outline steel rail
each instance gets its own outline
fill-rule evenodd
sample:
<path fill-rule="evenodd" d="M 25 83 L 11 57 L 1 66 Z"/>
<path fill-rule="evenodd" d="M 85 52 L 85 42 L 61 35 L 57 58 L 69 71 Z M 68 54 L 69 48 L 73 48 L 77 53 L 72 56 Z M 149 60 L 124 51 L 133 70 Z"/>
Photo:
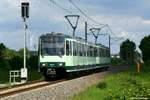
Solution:
<path fill-rule="evenodd" d="M 2 98 L 13 95 L 24 92 L 35 89 L 43 87 L 54 84 L 61 82 L 66 81 L 66 79 L 60 79 L 62 80 L 51 81 L 47 82 L 49 81 L 43 81 L 35 82 L 31 83 L 33 82 L 29 83 L 20 85 L 16 85 L 16 86 L 10 88 L 6 88 L 0 89 L 0 98 Z"/>

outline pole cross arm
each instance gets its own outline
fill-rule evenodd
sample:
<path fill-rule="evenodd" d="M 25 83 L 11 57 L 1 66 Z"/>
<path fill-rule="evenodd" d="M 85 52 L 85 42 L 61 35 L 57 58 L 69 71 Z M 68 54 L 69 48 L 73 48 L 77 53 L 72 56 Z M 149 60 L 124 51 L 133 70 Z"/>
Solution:
<path fill-rule="evenodd" d="M 90 28 L 90 30 L 94 36 L 95 37 L 97 37 L 101 29 L 102 28 Z M 97 31 L 97 34 L 94 32 Z"/>
<path fill-rule="evenodd" d="M 75 31 L 77 27 L 78 21 L 80 16 L 78 15 L 66 15 L 65 17 L 73 29 L 73 36 L 75 36 Z M 70 17 L 74 17 L 75 18 L 76 16 L 77 19 L 75 25 L 73 25 L 69 19 Z"/>

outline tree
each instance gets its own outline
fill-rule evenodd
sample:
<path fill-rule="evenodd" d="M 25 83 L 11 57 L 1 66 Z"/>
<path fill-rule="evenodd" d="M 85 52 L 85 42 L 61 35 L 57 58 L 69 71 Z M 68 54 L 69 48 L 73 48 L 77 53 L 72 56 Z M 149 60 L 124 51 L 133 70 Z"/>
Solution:
<path fill-rule="evenodd" d="M 17 53 L 18 52 L 12 49 L 8 49 L 8 47 L 5 51 L 5 55 L 4 53 L 5 58 L 10 59 L 11 59 L 15 56 L 19 56 L 19 54 Z"/>
<path fill-rule="evenodd" d="M 134 54 L 136 47 L 135 43 L 131 41 L 128 39 L 126 40 L 121 44 L 120 49 L 120 54 L 121 58 L 131 64 L 132 63 L 134 62 Z"/>
<path fill-rule="evenodd" d="M 4 51 L 6 50 L 6 46 L 2 43 L 0 43 L 0 59 L 3 59 L 4 57 Z"/>
<path fill-rule="evenodd" d="M 150 35 L 145 37 L 141 40 L 140 45 L 139 47 L 142 52 L 143 59 L 146 63 L 149 59 L 150 61 Z"/>
<path fill-rule="evenodd" d="M 24 48 L 20 48 L 22 49 L 19 49 L 18 53 L 20 57 L 23 57 L 24 55 Z M 26 47 L 26 55 L 28 59 L 30 56 L 30 52 Z"/>

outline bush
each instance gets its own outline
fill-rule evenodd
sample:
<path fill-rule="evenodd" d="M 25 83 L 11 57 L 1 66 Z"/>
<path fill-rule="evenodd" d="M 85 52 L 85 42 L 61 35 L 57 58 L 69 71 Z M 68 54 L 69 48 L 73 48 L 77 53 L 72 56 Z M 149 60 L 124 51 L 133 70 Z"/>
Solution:
<path fill-rule="evenodd" d="M 12 69 L 19 69 L 23 67 L 23 58 L 19 56 L 15 56 L 11 59 L 10 59 L 9 63 Z"/>
<path fill-rule="evenodd" d="M 111 65 L 126 65 L 128 63 L 126 62 L 120 58 L 111 58 Z"/>
<path fill-rule="evenodd" d="M 102 89 L 106 88 L 107 86 L 108 85 L 104 82 L 100 82 L 97 84 L 97 88 Z"/>
<path fill-rule="evenodd" d="M 28 63 L 29 68 L 38 68 L 38 56 L 30 56 L 30 58 L 29 58 L 27 63 Z"/>

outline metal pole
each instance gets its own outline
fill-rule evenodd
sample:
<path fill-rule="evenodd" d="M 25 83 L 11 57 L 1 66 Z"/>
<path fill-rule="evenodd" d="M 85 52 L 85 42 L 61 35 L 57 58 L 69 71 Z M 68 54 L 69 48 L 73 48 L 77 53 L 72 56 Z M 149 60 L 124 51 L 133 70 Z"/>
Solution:
<path fill-rule="evenodd" d="M 87 42 L 87 22 L 85 22 L 85 39 Z"/>
<path fill-rule="evenodd" d="M 111 38 L 109 34 L 109 54 L 111 54 L 111 39 L 110 41 Z"/>
<path fill-rule="evenodd" d="M 95 36 L 95 44 L 97 44 L 97 42 L 98 36 Z"/>
<path fill-rule="evenodd" d="M 24 17 L 24 33 L 25 31 L 24 36 L 24 68 L 26 68 L 26 31 L 27 27 L 26 23 L 26 19 Z"/>
<path fill-rule="evenodd" d="M 111 48 L 110 45 L 110 34 L 109 37 L 109 50 Z"/>
<path fill-rule="evenodd" d="M 75 37 L 75 29 L 77 28 L 73 28 L 73 37 Z"/>

